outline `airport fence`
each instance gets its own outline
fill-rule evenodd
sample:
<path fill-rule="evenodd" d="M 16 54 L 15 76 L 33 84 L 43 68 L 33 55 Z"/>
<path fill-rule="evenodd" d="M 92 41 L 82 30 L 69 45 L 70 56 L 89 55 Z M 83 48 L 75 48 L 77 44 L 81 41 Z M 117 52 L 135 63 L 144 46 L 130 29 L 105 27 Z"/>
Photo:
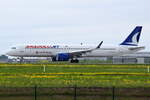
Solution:
<path fill-rule="evenodd" d="M 40 87 L 34 86 L 36 87 L 0 87 L 0 100 L 150 100 L 150 88 L 120 88 L 112 87 L 108 88 L 100 87 L 76 87 L 78 86 L 70 87 Z"/>

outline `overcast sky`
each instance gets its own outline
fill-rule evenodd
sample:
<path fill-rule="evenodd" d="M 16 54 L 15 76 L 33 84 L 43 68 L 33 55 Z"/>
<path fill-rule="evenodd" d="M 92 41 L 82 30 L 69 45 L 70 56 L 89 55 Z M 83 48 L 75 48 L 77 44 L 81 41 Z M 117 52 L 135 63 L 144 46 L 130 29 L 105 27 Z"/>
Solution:
<path fill-rule="evenodd" d="M 1 44 L 0 51 L 3 53 L 9 48 L 13 45 L 20 44 L 78 44 L 82 43 L 91 44 L 97 44 L 103 40 L 104 44 L 102 45 L 108 44 L 117 45 L 122 42 L 135 27 L 135 26 L 139 25 L 143 26 L 143 29 L 139 45 L 145 45 L 147 49 L 145 50 L 149 52 L 150 34 L 150 5 L 149 7 L 150 1 L 148 0 L 0 0 L 0 46 Z"/>

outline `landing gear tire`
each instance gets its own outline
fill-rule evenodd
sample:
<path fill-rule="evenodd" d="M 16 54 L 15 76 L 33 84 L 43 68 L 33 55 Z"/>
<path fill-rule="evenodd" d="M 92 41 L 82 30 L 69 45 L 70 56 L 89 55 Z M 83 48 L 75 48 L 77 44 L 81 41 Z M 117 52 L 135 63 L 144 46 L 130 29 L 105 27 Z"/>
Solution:
<path fill-rule="evenodd" d="M 21 65 L 24 61 L 24 58 L 22 57 L 19 58 L 19 62 Z"/>
<path fill-rule="evenodd" d="M 56 57 L 52 57 L 52 61 L 55 62 L 56 61 Z"/>
<path fill-rule="evenodd" d="M 75 59 L 71 59 L 70 63 L 79 63 L 79 60 L 77 59 L 73 60 Z"/>

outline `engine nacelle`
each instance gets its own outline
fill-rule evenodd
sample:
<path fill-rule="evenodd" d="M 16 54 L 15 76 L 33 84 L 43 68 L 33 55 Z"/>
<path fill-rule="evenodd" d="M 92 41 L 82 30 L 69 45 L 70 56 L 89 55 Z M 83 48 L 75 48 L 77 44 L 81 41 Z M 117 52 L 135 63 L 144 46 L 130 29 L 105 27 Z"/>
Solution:
<path fill-rule="evenodd" d="M 69 61 L 70 57 L 71 56 L 67 53 L 59 53 L 58 55 L 57 53 L 56 60 L 59 61 Z"/>

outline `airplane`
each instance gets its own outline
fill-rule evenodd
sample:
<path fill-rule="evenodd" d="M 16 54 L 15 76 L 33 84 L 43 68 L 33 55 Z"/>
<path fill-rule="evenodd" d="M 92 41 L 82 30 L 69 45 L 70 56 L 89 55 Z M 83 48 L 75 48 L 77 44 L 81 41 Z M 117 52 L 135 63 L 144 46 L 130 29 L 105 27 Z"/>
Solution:
<path fill-rule="evenodd" d="M 126 39 L 116 47 L 101 47 L 103 43 L 103 41 L 102 41 L 98 44 L 99 45 L 94 47 L 92 46 L 85 46 L 81 45 L 77 46 L 59 45 L 26 45 L 14 47 L 12 47 L 10 51 L 6 53 L 7 55 L 12 56 L 18 57 L 21 58 L 22 61 L 23 57 L 51 57 L 52 59 L 52 61 L 69 61 L 72 63 L 77 63 L 79 62 L 78 58 L 83 57 L 99 57 L 116 56 L 121 56 L 121 55 L 134 53 L 139 51 L 145 49 L 145 46 L 138 46 L 139 41 L 142 29 L 142 26 L 136 26 L 134 30 L 130 33 Z"/>

